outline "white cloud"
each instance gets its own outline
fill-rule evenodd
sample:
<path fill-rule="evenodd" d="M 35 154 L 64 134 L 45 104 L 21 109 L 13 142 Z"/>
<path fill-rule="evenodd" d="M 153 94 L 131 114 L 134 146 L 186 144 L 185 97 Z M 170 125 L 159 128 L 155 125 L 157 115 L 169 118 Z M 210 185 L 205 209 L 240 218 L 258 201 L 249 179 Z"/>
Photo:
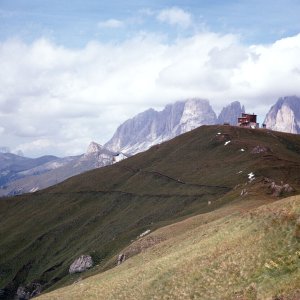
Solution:
<path fill-rule="evenodd" d="M 158 13 L 157 18 L 159 21 L 170 24 L 171 25 L 177 25 L 184 28 L 188 28 L 192 23 L 192 19 L 191 14 L 190 14 L 182 9 L 177 7 L 173 7 L 171 8 L 162 10 Z"/>
<path fill-rule="evenodd" d="M 47 153 L 62 155 L 84 152 L 89 142 L 93 140 L 103 143 L 109 139 L 118 125 L 129 117 L 150 107 L 162 108 L 167 103 L 190 97 L 208 98 L 217 111 L 230 101 L 240 100 L 250 112 L 255 112 L 263 116 L 279 96 L 295 94 L 300 95 L 300 60 L 300 35 L 282 39 L 270 45 L 262 45 L 244 46 L 235 35 L 222 35 L 210 32 L 203 32 L 188 38 L 178 38 L 173 44 L 169 44 L 161 37 L 145 33 L 118 44 L 104 44 L 97 42 L 91 42 L 82 49 L 68 49 L 41 38 L 30 45 L 18 40 L 9 40 L 0 44 L 0 131 L 1 145 L 23 150 L 26 155 L 39 155 Z"/>
<path fill-rule="evenodd" d="M 50 145 L 51 147 L 51 143 L 49 140 L 45 139 L 39 139 L 32 141 L 28 143 L 21 144 L 18 146 L 18 150 L 20 150 L 26 152 L 41 150 L 44 150 L 49 148 Z"/>
<path fill-rule="evenodd" d="M 103 21 L 98 23 L 98 27 L 101 28 L 120 28 L 124 26 L 124 22 L 116 19 L 109 19 L 105 21 Z"/>

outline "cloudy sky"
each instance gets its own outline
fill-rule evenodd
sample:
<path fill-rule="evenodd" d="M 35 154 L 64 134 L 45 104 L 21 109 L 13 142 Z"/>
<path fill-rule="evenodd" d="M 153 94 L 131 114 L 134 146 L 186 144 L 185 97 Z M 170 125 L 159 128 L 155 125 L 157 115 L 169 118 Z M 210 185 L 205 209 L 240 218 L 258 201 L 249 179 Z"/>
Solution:
<path fill-rule="evenodd" d="M 192 97 L 207 98 L 217 113 L 227 104 L 238 99 L 251 112 L 257 112 L 262 120 L 271 105 L 275 103 L 278 97 L 289 95 L 300 95 L 300 0 L 186 0 L 182 1 L 158 0 L 112 0 L 108 1 L 88 0 L 0 0 L 0 146 L 8 146 L 12 151 L 22 150 L 26 156 L 53 154 L 61 156 L 83 153 L 91 140 L 104 144 L 110 138 L 119 124 L 136 114 L 150 107 L 161 109 L 168 103 Z"/>

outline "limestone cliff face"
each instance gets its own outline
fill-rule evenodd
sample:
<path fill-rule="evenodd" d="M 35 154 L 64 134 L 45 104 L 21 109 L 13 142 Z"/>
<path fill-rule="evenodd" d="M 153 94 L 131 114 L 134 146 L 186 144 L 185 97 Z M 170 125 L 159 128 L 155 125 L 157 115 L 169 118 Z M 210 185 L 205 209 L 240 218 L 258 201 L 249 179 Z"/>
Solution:
<path fill-rule="evenodd" d="M 215 113 L 207 100 L 195 98 L 183 101 L 179 101 L 175 103 L 167 105 L 162 111 L 158 111 L 151 109 L 141 113 L 121 124 L 111 139 L 103 146 L 112 151 L 134 154 L 148 149 L 153 145 L 166 141 L 176 136 L 203 125 L 209 125 L 216 124 L 216 117 Z"/>
<path fill-rule="evenodd" d="M 105 148 L 101 145 L 95 142 L 91 142 L 87 149 L 87 152 L 78 160 L 77 164 L 75 164 L 76 167 L 80 166 L 84 166 L 84 169 L 90 169 L 97 168 L 112 164 L 113 162 L 114 157 L 114 153 Z"/>
<path fill-rule="evenodd" d="M 237 120 L 241 115 L 241 114 L 245 112 L 245 109 L 243 105 L 242 107 L 239 101 L 235 101 L 230 104 L 222 109 L 222 110 L 218 117 L 218 124 L 228 123 L 231 125 L 235 125 L 237 124 Z"/>
<path fill-rule="evenodd" d="M 276 104 L 272 106 L 270 110 L 266 116 L 264 123 L 265 123 L 267 128 L 278 131 L 286 132 L 291 133 L 300 133 L 300 98 L 293 96 L 285 97 L 279 99 Z"/>

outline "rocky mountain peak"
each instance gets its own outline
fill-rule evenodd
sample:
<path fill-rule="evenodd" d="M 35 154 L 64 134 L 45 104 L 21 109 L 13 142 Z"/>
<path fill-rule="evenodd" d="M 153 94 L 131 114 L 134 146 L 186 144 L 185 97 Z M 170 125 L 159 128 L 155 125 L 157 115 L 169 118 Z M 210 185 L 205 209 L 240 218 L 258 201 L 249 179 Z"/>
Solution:
<path fill-rule="evenodd" d="M 114 153 L 109 150 L 101 145 L 97 143 L 92 141 L 88 147 L 87 151 L 79 160 L 76 166 L 80 166 L 83 164 L 88 164 L 96 168 L 108 165 L 113 163 Z"/>
<path fill-rule="evenodd" d="M 128 153 L 129 154 L 133 154 L 144 151 L 151 147 L 151 146 L 173 138 L 178 135 L 186 132 L 203 125 L 211 125 L 216 123 L 216 116 L 212 108 L 207 100 L 194 98 L 183 101 L 178 101 L 172 104 L 167 105 L 162 111 L 157 111 L 152 109 L 142 112 L 120 125 L 111 140 L 110 140 L 103 146 L 112 151 Z"/>
<path fill-rule="evenodd" d="M 300 133 L 300 98 L 296 96 L 288 96 L 286 97 L 279 98 L 277 102 L 272 106 L 270 110 L 266 116 L 264 123 L 265 123 L 267 128 L 278 131 L 286 132 L 291 133 Z"/>
<path fill-rule="evenodd" d="M 86 155 L 87 154 L 96 153 L 100 152 L 103 148 L 103 146 L 93 141 L 89 144 L 89 145 L 87 149 Z"/>
<path fill-rule="evenodd" d="M 215 124 L 216 120 L 216 116 L 208 100 L 205 100 L 196 98 L 192 98 L 185 101 L 182 116 L 180 120 L 181 128 L 181 133 L 189 131 L 198 127 L 202 125 Z"/>
<path fill-rule="evenodd" d="M 245 107 L 241 105 L 239 101 L 235 101 L 224 107 L 218 117 L 217 122 L 220 124 L 228 123 L 231 125 L 235 125 L 237 124 L 237 120 L 240 115 L 245 112 Z"/>

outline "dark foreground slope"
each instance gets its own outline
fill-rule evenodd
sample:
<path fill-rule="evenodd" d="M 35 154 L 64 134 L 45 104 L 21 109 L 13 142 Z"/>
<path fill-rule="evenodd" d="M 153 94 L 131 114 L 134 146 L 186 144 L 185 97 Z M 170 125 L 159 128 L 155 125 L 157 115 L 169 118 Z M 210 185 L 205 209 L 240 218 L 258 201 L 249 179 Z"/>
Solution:
<path fill-rule="evenodd" d="M 74 281 L 76 276 L 67 275 L 69 266 L 75 258 L 82 254 L 91 254 L 97 266 L 97 270 L 101 271 L 112 266 L 111 259 L 132 240 L 148 229 L 154 229 L 192 215 L 209 212 L 233 201 L 240 201 L 246 205 L 247 201 L 255 201 L 257 206 L 276 198 L 269 193 L 267 177 L 279 184 L 287 183 L 293 186 L 297 193 L 300 183 L 300 136 L 262 130 L 251 130 L 226 126 L 204 126 L 112 166 L 94 170 L 72 178 L 54 187 L 29 195 L 25 195 L 0 201 L 0 287 L 8 294 L 13 294 L 19 285 L 39 282 L 46 289 Z M 249 184 L 250 172 L 255 179 Z M 241 192 L 246 193 L 245 197 L 240 196 Z"/>

